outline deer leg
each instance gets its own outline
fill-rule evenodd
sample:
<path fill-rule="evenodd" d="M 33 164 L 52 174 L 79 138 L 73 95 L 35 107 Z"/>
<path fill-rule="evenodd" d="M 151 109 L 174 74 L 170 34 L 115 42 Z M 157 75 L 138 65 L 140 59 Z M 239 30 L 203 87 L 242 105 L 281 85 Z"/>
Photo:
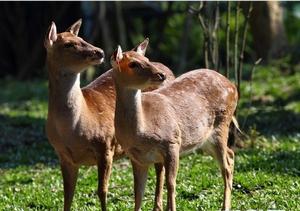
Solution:
<path fill-rule="evenodd" d="M 136 211 L 140 211 L 141 209 L 142 201 L 144 194 L 145 187 L 147 180 L 148 168 L 150 167 L 146 166 L 143 166 L 137 163 L 132 160 L 133 173 L 134 177 L 134 186 L 135 202 L 135 206 L 134 210 Z"/>
<path fill-rule="evenodd" d="M 109 151 L 105 152 L 104 152 L 99 155 L 98 156 L 98 189 L 97 193 L 100 200 L 101 206 L 102 211 L 106 211 L 107 196 L 108 190 L 109 180 L 111 172 L 112 165 L 113 159 L 113 152 Z"/>
<path fill-rule="evenodd" d="M 174 150 L 167 155 L 165 162 L 166 179 L 167 193 L 167 210 L 170 211 L 176 211 L 176 204 L 175 200 L 176 190 L 176 181 L 177 171 L 179 163 L 179 150 Z"/>
<path fill-rule="evenodd" d="M 227 153 L 226 160 L 227 158 L 227 163 L 230 169 L 230 174 L 229 183 L 230 181 L 229 186 L 232 191 L 233 180 L 234 166 L 234 158 L 235 156 L 234 151 L 227 147 Z"/>
<path fill-rule="evenodd" d="M 221 170 L 224 182 L 224 192 L 223 205 L 222 210 L 230 210 L 231 204 L 231 195 L 233 179 L 234 158 L 234 154 L 232 150 L 228 148 L 224 150 L 226 151 L 225 152 L 221 160 L 219 161 L 222 162 L 221 166 Z"/>
<path fill-rule="evenodd" d="M 162 211 L 163 209 L 163 194 L 164 176 L 165 172 L 164 167 L 162 163 L 155 163 L 156 179 L 156 187 L 155 196 L 154 211 Z"/>
<path fill-rule="evenodd" d="M 231 195 L 233 179 L 234 161 L 234 153 L 231 149 L 227 147 L 227 141 L 226 143 L 227 136 L 226 136 L 221 140 L 219 140 L 219 141 L 216 148 L 216 157 L 220 166 L 221 171 L 224 182 L 224 190 L 223 203 L 222 210 L 230 210 L 231 204 Z"/>
<path fill-rule="evenodd" d="M 78 173 L 79 168 L 66 160 L 61 156 L 60 157 L 60 162 L 61 170 L 63 178 L 64 194 L 64 211 L 70 211 L 75 189 Z"/>

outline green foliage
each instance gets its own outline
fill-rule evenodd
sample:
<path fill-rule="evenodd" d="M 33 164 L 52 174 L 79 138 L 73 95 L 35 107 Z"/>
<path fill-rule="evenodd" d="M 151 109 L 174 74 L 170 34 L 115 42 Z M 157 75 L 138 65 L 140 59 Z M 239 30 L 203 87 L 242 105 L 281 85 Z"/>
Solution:
<path fill-rule="evenodd" d="M 250 90 L 248 82 L 242 86 L 244 96 L 241 101 L 239 114 L 241 125 L 248 114 L 248 119 L 244 129 L 249 130 L 250 139 L 248 148 L 237 150 L 236 155 L 235 171 L 232 200 L 232 208 L 236 210 L 246 210 L 250 209 L 261 210 L 273 209 L 292 210 L 300 210 L 298 200 L 300 193 L 300 161 L 299 120 L 299 107 L 300 73 L 283 77 L 279 73 L 278 68 L 259 66 L 254 74 L 252 96 L 253 102 L 251 106 L 247 100 Z M 52 148 L 47 141 L 44 131 L 44 125 L 47 109 L 47 83 L 43 81 L 27 82 L 1 81 L 3 88 L 0 94 L 0 179 L 0 210 L 61 210 L 63 205 L 63 189 L 61 176 L 57 158 Z M 199 154 L 182 157 L 177 179 L 177 210 L 215 210 L 220 209 L 223 195 L 223 182 L 216 162 L 210 157 Z M 133 183 L 131 166 L 127 159 L 114 162 L 108 197 L 108 210 L 133 210 Z M 97 172 L 95 167 L 84 167 L 80 169 L 78 183 L 72 208 L 76 210 L 99 210 L 100 205 L 96 194 L 97 184 Z M 151 169 L 146 190 L 143 206 L 144 210 L 150 210 L 153 205 L 155 183 L 154 170 Z M 246 67 L 245 75 L 249 75 L 250 67 Z M 164 196 L 164 205 L 166 205 L 166 190 Z M 290 117 L 293 121 L 289 125 Z"/>
<path fill-rule="evenodd" d="M 300 86 L 299 82 L 300 78 L 300 72 L 298 71 L 291 75 L 282 75 L 279 66 L 260 66 L 254 71 L 252 87 L 251 84 L 248 80 L 242 84 L 242 97 L 240 100 L 239 112 L 240 122 L 243 127 L 246 130 L 255 125 L 258 130 L 265 135 L 277 134 L 278 135 L 294 135 L 299 133 L 300 117 L 299 113 L 300 105 Z M 247 65 L 245 75 L 249 75 L 251 67 Z"/>
<path fill-rule="evenodd" d="M 181 48 L 181 41 L 184 31 L 184 23 L 187 17 L 187 9 L 189 4 L 185 2 L 174 2 L 172 9 L 174 11 L 183 11 L 181 12 L 175 12 L 167 21 L 167 23 L 163 33 L 165 38 L 165 42 L 161 43 L 158 47 L 159 52 L 165 57 L 167 57 L 170 61 L 169 63 L 174 65 L 174 67 L 178 64 L 181 54 L 180 55 Z M 193 17 L 191 27 L 187 30 L 189 30 L 188 37 L 188 53 L 187 51 L 188 66 L 184 69 L 188 70 L 197 67 L 199 68 L 203 62 L 202 50 L 203 34 L 199 22 L 197 18 Z M 174 68 L 174 72 L 178 69 Z"/>
<path fill-rule="evenodd" d="M 299 30 L 300 24 L 300 20 L 299 16 L 300 6 L 299 2 L 286 2 L 287 6 L 287 10 L 285 10 L 285 14 L 284 23 L 287 34 L 288 39 L 290 44 L 293 45 L 298 44 L 299 46 L 300 34 Z"/>

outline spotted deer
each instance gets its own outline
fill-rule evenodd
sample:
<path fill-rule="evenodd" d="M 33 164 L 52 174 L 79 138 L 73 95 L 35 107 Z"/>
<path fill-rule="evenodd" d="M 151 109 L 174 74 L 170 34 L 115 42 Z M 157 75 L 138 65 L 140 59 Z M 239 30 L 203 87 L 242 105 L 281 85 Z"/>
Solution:
<path fill-rule="evenodd" d="M 228 130 L 237 104 L 238 95 L 235 85 L 223 76 L 215 71 L 206 69 L 199 69 L 191 71 L 182 75 L 167 85 L 149 93 L 141 93 L 141 90 L 151 85 L 162 83 L 165 79 L 165 74 L 153 65 L 143 53 L 131 51 L 122 52 L 120 45 L 111 58 L 111 62 L 113 69 L 113 77 L 115 81 L 116 91 L 115 134 L 118 142 L 131 160 L 133 168 L 134 180 L 135 206 L 136 211 L 140 210 L 146 182 L 148 169 L 151 164 L 159 164 L 165 167 L 167 194 L 167 210 L 176 210 L 175 196 L 176 178 L 180 154 L 196 148 L 201 148 L 215 158 L 219 162 L 224 182 L 223 210 L 230 210 L 234 163 L 234 152 L 227 147 Z"/>
<path fill-rule="evenodd" d="M 78 34 L 81 24 L 80 19 L 64 32 L 58 34 L 54 21 L 50 26 L 46 35 L 44 43 L 47 53 L 47 63 L 49 79 L 49 93 L 48 114 L 46 126 L 47 135 L 50 143 L 54 148 L 59 158 L 63 178 L 64 192 L 64 210 L 70 210 L 77 179 L 78 170 L 81 165 L 97 165 L 98 169 L 98 189 L 97 193 L 101 203 L 102 210 L 106 210 L 106 202 L 109 180 L 113 159 L 118 159 L 124 155 L 123 151 L 117 143 L 115 137 L 114 123 L 115 105 L 115 89 L 112 77 L 112 69 L 106 72 L 84 88 L 80 89 L 80 73 L 89 66 L 102 63 L 104 59 L 104 54 L 102 50 L 84 41 Z M 169 80 L 173 80 L 173 73 L 165 66 L 160 63 L 152 63 L 167 75 Z M 147 39 L 135 48 L 136 51 L 145 51 L 149 41 Z M 163 174 L 163 169 L 158 168 L 157 174 Z M 154 89 L 158 87 L 151 87 Z"/>

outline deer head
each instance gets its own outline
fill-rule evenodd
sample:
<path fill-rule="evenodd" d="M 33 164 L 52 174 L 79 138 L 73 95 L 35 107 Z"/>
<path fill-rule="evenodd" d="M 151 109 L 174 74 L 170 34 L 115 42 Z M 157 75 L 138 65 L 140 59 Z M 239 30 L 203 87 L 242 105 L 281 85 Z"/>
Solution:
<path fill-rule="evenodd" d="M 78 36 L 82 20 L 80 19 L 72 25 L 64 32 L 57 34 L 56 24 L 52 22 L 49 28 L 44 41 L 44 45 L 47 51 L 48 61 L 54 64 L 61 69 L 75 73 L 79 73 L 90 65 L 101 64 L 104 59 L 104 54 L 103 50 L 92 45 L 88 43 Z"/>
<path fill-rule="evenodd" d="M 143 89 L 153 85 L 157 85 L 162 83 L 166 78 L 165 74 L 154 66 L 149 60 L 148 58 L 144 56 L 148 43 L 148 38 L 142 42 L 142 43 L 132 50 L 127 52 L 123 53 L 120 45 L 113 54 L 111 58 L 111 63 L 114 70 L 114 76 L 117 83 L 121 85 L 129 88 L 138 89 Z"/>

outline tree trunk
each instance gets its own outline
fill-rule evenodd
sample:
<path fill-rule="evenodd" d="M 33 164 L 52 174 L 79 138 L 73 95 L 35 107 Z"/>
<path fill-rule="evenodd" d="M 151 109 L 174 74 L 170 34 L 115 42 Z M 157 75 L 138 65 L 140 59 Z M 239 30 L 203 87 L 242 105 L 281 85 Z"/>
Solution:
<path fill-rule="evenodd" d="M 107 2 L 98 2 L 99 6 L 99 11 L 98 20 L 100 25 L 101 31 L 102 42 L 104 47 L 104 52 L 108 55 L 110 55 L 113 51 L 112 44 L 113 42 L 111 38 L 111 32 L 110 30 L 108 21 L 106 17 L 107 7 Z M 109 67 L 109 66 L 106 61 L 105 65 L 104 63 L 105 69 L 108 69 Z"/>
<path fill-rule="evenodd" d="M 180 46 L 179 53 L 179 57 L 178 68 L 176 72 L 176 74 L 182 74 L 184 71 L 186 67 L 187 55 L 188 51 L 189 37 L 192 21 L 192 15 L 187 12 L 186 15 L 182 33 L 179 48 Z"/>
<path fill-rule="evenodd" d="M 122 9 L 122 3 L 121 1 L 117 1 L 115 2 L 116 14 L 116 18 L 118 30 L 119 40 L 121 45 L 123 49 L 127 49 L 126 27 L 125 24 Z"/>
<path fill-rule="evenodd" d="M 265 1 L 261 2 L 253 2 L 253 9 L 252 14 L 249 21 L 253 37 L 255 50 L 258 56 L 262 58 L 266 61 L 272 58 L 280 58 L 285 53 L 287 45 L 287 40 L 284 27 L 283 20 L 283 12 L 279 2 L 275 1 Z M 247 8 L 247 2 L 242 3 L 243 8 Z M 248 11 L 244 9 L 243 11 Z"/>

